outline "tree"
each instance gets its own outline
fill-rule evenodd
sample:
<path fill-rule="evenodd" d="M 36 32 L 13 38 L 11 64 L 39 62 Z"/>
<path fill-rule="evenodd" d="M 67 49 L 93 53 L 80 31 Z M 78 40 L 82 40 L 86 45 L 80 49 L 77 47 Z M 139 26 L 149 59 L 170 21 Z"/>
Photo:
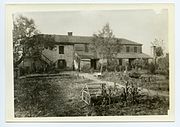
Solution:
<path fill-rule="evenodd" d="M 97 33 L 99 34 L 95 34 L 94 33 L 93 38 L 92 48 L 96 56 L 98 56 L 102 59 L 107 59 L 107 66 L 112 65 L 111 63 L 113 60 L 113 64 L 115 64 L 114 58 L 116 57 L 118 49 L 119 49 L 119 44 L 118 46 L 119 41 L 118 38 L 117 40 L 113 34 L 113 32 L 108 23 L 102 28 L 102 30 Z M 101 72 L 102 70 L 103 62 L 102 64 L 101 62 Z"/>
<path fill-rule="evenodd" d="M 154 51 L 155 55 L 154 53 L 155 57 L 158 57 L 163 56 L 164 52 L 163 54 L 163 40 L 160 40 L 156 39 L 152 42 L 151 43 L 154 48 Z"/>
<path fill-rule="evenodd" d="M 165 53 L 167 54 L 165 56 L 158 59 L 157 63 L 158 65 L 158 69 L 159 73 L 169 76 L 169 53 Z"/>
<path fill-rule="evenodd" d="M 155 66 L 156 68 L 157 58 L 163 56 L 164 55 L 163 50 L 163 40 L 160 40 L 156 39 L 152 42 L 151 43 L 154 49 L 154 54 Z"/>
<path fill-rule="evenodd" d="M 27 38 L 29 38 L 35 35 L 40 33 L 37 29 L 36 27 L 33 19 L 28 19 L 27 17 L 20 15 L 12 17 L 14 18 L 13 23 L 13 51 L 14 63 L 15 63 L 22 59 L 25 54 L 24 48 L 25 46 L 25 42 L 27 42 Z"/>
<path fill-rule="evenodd" d="M 28 18 L 21 15 L 15 18 L 13 22 L 14 27 L 13 30 L 13 47 L 14 61 L 14 65 L 16 66 L 22 62 L 25 55 L 26 56 L 35 56 L 35 55 L 40 57 L 43 49 L 49 47 L 49 49 L 53 49 L 54 45 L 54 40 L 53 36 L 49 35 L 43 36 L 45 35 L 40 34 L 39 30 L 36 29 L 35 23 L 33 19 L 28 19 Z"/>

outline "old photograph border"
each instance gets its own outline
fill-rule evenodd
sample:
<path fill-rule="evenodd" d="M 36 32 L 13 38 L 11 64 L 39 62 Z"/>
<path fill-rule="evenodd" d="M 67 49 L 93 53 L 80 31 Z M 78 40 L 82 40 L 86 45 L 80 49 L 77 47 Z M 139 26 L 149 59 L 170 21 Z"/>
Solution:
<path fill-rule="evenodd" d="M 127 121 L 131 122 L 132 121 L 174 121 L 175 107 L 175 85 L 174 81 L 175 73 L 174 66 L 175 68 L 174 62 L 175 64 L 174 45 L 174 41 L 175 43 L 174 37 L 175 33 L 174 32 L 174 4 L 167 4 L 55 4 L 12 4 L 6 5 L 6 35 L 5 40 L 6 38 L 5 49 L 5 62 L 6 68 L 5 66 L 6 80 L 6 96 L 5 94 L 6 100 L 6 121 L 9 122 L 106 122 L 111 121 L 116 122 Z M 14 115 L 14 94 L 13 61 L 13 48 L 12 33 L 13 23 L 12 14 L 15 12 L 28 11 L 26 12 L 39 11 L 70 11 L 97 10 L 129 10 L 131 9 L 135 9 L 139 10 L 148 9 L 168 9 L 168 35 L 169 53 L 170 59 L 169 57 L 170 65 L 170 78 L 169 91 L 170 109 L 168 115 L 163 115 L 141 116 L 103 116 L 97 117 L 99 116 L 87 117 L 47 117 L 19 118 L 15 118 Z"/>

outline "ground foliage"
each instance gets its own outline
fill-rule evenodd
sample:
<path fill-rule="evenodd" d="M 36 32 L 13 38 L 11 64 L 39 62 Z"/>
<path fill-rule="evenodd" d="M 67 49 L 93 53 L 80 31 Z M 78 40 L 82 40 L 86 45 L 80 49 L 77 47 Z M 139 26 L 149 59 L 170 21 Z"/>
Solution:
<path fill-rule="evenodd" d="M 111 103 L 108 103 L 108 101 L 104 101 L 97 105 L 86 105 L 81 99 L 81 91 L 85 83 L 93 82 L 90 80 L 88 80 L 78 76 L 78 75 L 71 76 L 65 75 L 66 76 L 60 75 L 62 76 L 52 76 L 27 78 L 19 79 L 15 79 L 14 94 L 15 117 L 48 117 L 71 116 L 103 116 L 136 115 L 166 115 L 169 108 L 169 99 L 165 97 L 157 96 L 149 96 L 145 94 L 140 94 L 137 88 L 128 83 L 124 90 L 125 91 L 116 91 L 115 87 L 109 88 L 111 91 L 111 98 L 116 94 L 113 93 L 119 93 L 115 99 L 111 99 Z"/>
<path fill-rule="evenodd" d="M 104 74 L 103 72 L 102 78 L 103 80 L 110 81 L 122 84 L 123 85 L 125 80 L 132 80 L 134 83 L 135 84 L 139 87 L 146 88 L 152 90 L 156 90 L 162 92 L 168 92 L 169 90 L 169 79 L 167 79 L 167 77 L 163 75 L 157 74 L 149 74 L 145 73 L 144 75 L 143 71 L 140 77 L 136 79 L 137 78 L 132 78 L 128 77 L 128 74 L 124 74 L 123 72 L 105 72 Z M 140 71 L 139 73 L 141 73 Z"/>

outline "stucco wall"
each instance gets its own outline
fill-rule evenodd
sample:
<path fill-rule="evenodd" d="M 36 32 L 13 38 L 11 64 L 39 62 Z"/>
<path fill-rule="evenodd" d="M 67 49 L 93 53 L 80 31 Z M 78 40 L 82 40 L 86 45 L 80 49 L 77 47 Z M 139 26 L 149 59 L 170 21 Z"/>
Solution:
<path fill-rule="evenodd" d="M 53 50 L 45 49 L 42 51 L 43 56 L 44 55 L 54 63 L 56 62 L 56 64 L 59 59 L 64 59 L 66 62 L 66 66 L 69 68 L 73 68 L 73 62 L 74 52 L 73 45 L 56 45 L 56 46 Z M 59 46 L 64 46 L 64 54 L 59 54 Z M 57 65 L 56 66 L 57 68 Z"/>
<path fill-rule="evenodd" d="M 137 47 L 137 53 L 141 53 L 142 46 L 136 45 L 122 45 L 122 47 L 121 52 L 124 53 L 126 52 L 126 47 L 129 47 L 129 53 L 133 53 L 134 51 L 134 47 Z"/>

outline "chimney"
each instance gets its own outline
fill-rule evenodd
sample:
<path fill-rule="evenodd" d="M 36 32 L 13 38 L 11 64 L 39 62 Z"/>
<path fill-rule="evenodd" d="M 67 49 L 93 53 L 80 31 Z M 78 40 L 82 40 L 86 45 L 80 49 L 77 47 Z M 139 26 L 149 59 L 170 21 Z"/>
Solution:
<path fill-rule="evenodd" d="M 73 34 L 73 32 L 68 32 L 68 36 L 72 36 Z"/>
<path fill-rule="evenodd" d="M 156 46 L 151 46 L 152 52 L 151 50 L 152 57 L 156 57 Z"/>

